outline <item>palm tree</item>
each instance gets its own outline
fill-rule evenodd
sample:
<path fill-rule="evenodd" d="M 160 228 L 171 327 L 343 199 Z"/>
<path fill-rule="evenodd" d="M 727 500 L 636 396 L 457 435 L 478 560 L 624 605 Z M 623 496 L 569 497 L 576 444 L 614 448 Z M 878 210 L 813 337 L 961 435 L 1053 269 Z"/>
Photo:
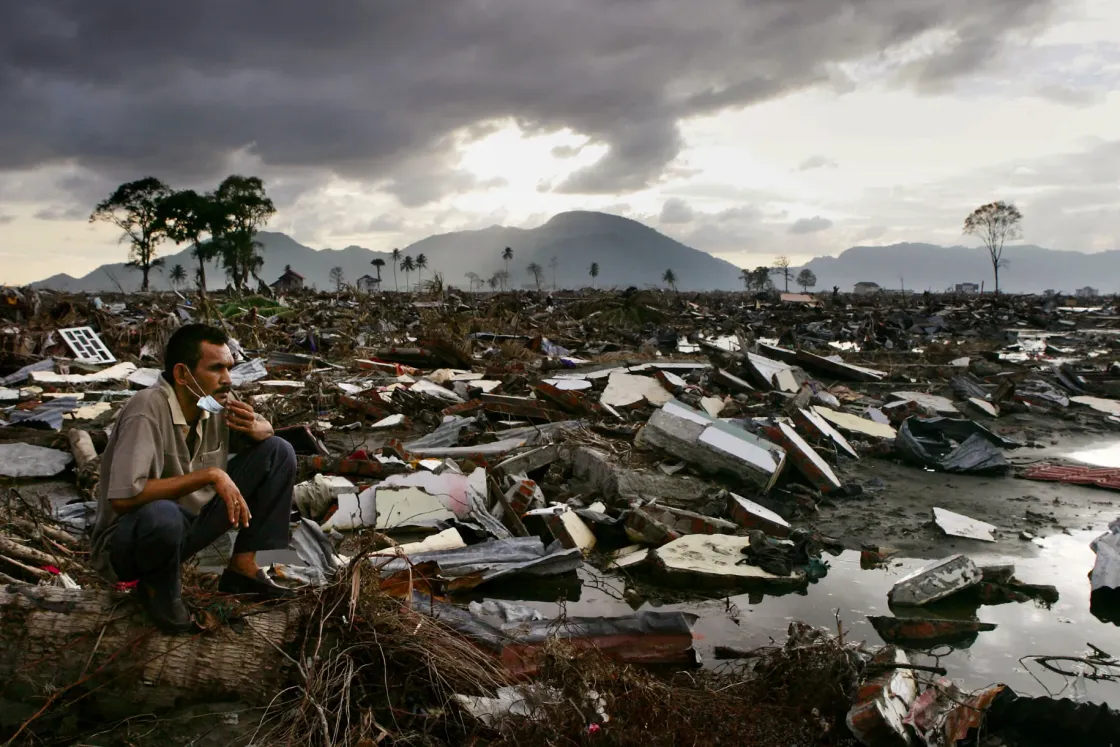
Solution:
<path fill-rule="evenodd" d="M 394 282 L 394 287 L 395 291 L 399 292 L 399 288 L 397 284 L 397 266 L 401 259 L 401 250 L 398 248 L 394 248 L 391 254 L 393 264 Z"/>
<path fill-rule="evenodd" d="M 406 292 L 409 292 L 409 274 L 417 268 L 414 261 L 411 256 L 405 256 L 401 264 L 401 269 L 406 273 Z"/>
<path fill-rule="evenodd" d="M 506 247 L 502 253 L 502 258 L 505 262 L 505 269 L 508 278 L 509 267 L 509 263 L 513 257 L 513 251 L 511 247 Z"/>
<path fill-rule="evenodd" d="M 381 268 L 385 266 L 386 264 L 385 260 L 380 258 L 376 258 L 371 261 L 371 265 L 376 268 L 378 284 L 380 285 L 381 279 Z"/>
<path fill-rule="evenodd" d="M 416 257 L 415 264 L 418 271 L 418 286 L 422 284 L 422 271 L 429 265 L 426 256 L 422 253 Z"/>
<path fill-rule="evenodd" d="M 533 277 L 537 290 L 540 291 L 541 287 L 541 278 L 543 274 L 543 268 L 538 263 L 532 262 L 527 267 L 527 272 Z"/>
<path fill-rule="evenodd" d="M 596 280 L 600 273 L 600 265 L 596 262 L 592 262 L 590 266 L 589 274 L 593 280 L 593 287 L 597 281 Z"/>
<path fill-rule="evenodd" d="M 170 271 L 169 278 L 173 287 L 177 287 L 183 283 L 186 279 L 186 272 L 181 264 L 175 264 Z"/>
<path fill-rule="evenodd" d="M 666 283 L 671 289 L 676 290 L 676 283 L 677 279 L 675 273 L 671 269 L 667 269 L 662 276 L 662 281 Z"/>

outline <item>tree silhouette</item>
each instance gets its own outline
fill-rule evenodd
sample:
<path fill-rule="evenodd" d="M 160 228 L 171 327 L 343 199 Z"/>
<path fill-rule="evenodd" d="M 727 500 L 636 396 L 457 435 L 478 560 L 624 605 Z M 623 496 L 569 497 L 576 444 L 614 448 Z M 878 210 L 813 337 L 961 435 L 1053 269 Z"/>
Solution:
<path fill-rule="evenodd" d="M 789 258 L 784 256 L 780 256 L 776 258 L 774 266 L 772 269 L 773 274 L 783 277 L 784 281 L 784 288 L 787 293 L 789 290 L 789 281 L 793 278 L 793 274 L 790 268 L 791 264 Z"/>
<path fill-rule="evenodd" d="M 376 268 L 377 278 L 379 285 L 381 281 L 381 270 L 386 264 L 385 260 L 381 258 L 376 258 L 371 261 L 371 265 Z"/>
<path fill-rule="evenodd" d="M 533 277 L 537 290 L 541 291 L 541 278 L 543 274 L 543 269 L 538 263 L 532 262 L 526 268 L 529 275 Z"/>
<path fill-rule="evenodd" d="M 257 232 L 276 211 L 273 201 L 266 195 L 262 180 L 258 177 L 231 175 L 222 182 L 215 193 L 216 204 L 220 207 L 222 217 L 219 229 L 214 235 L 219 244 L 225 270 L 238 291 L 246 288 L 250 275 L 256 275 L 263 265 L 263 258 L 257 253 L 263 246 L 256 238 Z"/>
<path fill-rule="evenodd" d="M 329 271 L 329 279 L 335 286 L 336 292 L 340 292 L 344 283 L 344 273 L 342 267 L 336 266 Z"/>
<path fill-rule="evenodd" d="M 181 264 L 175 264 L 170 271 L 169 278 L 173 287 L 177 287 L 185 282 L 187 275 L 185 270 Z"/>
<path fill-rule="evenodd" d="M 502 258 L 505 262 L 505 268 L 507 279 L 509 275 L 509 263 L 513 258 L 514 254 L 512 248 L 506 247 L 503 251 L 501 255 Z"/>
<path fill-rule="evenodd" d="M 501 270 L 494 274 L 500 284 L 503 291 L 507 289 L 508 283 L 510 279 L 509 271 Z"/>
<path fill-rule="evenodd" d="M 549 265 L 552 271 L 553 287 L 554 291 L 558 290 L 556 273 L 559 263 L 558 257 L 554 256 L 549 260 Z"/>
<path fill-rule="evenodd" d="M 397 284 L 397 267 L 401 259 L 401 250 L 398 248 L 394 248 L 391 254 L 391 258 L 393 263 L 394 285 L 394 290 L 399 293 L 399 287 Z"/>
<path fill-rule="evenodd" d="M 196 275 L 200 292 L 206 294 L 206 279 L 205 264 L 220 254 L 220 244 L 213 236 L 222 234 L 222 211 L 212 194 L 201 195 L 193 190 L 176 191 L 161 202 L 160 217 L 166 234 L 171 241 L 180 244 L 189 242 L 192 246 L 190 255 L 199 262 Z M 203 233 L 211 233 L 211 240 L 202 244 Z"/>
<path fill-rule="evenodd" d="M 406 292 L 410 292 L 409 278 L 409 274 L 416 269 L 415 262 L 411 256 L 405 256 L 401 264 L 401 269 L 405 272 L 406 278 Z"/>
<path fill-rule="evenodd" d="M 808 268 L 804 268 L 799 273 L 796 280 L 797 284 L 801 286 L 804 291 L 808 291 L 808 289 L 815 286 L 817 282 L 817 279 L 814 273 Z"/>
<path fill-rule="evenodd" d="M 999 294 L 999 268 L 1007 265 L 1002 256 L 1005 241 L 1021 238 L 1022 234 L 1020 224 L 1023 216 L 1016 206 L 1002 201 L 997 201 L 982 206 L 973 211 L 965 220 L 963 234 L 979 237 L 989 252 L 994 274 L 994 292 Z"/>
<path fill-rule="evenodd" d="M 480 288 L 483 281 L 482 281 L 481 277 L 475 272 L 469 272 L 464 275 L 468 278 L 470 286 L 470 291 L 473 292 L 477 284 Z"/>
<path fill-rule="evenodd" d="M 422 271 L 429 265 L 425 254 L 421 253 L 415 258 L 415 266 L 418 271 L 418 288 L 422 283 Z"/>
<path fill-rule="evenodd" d="M 662 281 L 666 283 L 671 289 L 676 290 L 676 286 L 677 278 L 673 270 L 667 269 L 662 276 Z"/>
<path fill-rule="evenodd" d="M 487 283 L 493 292 L 498 286 L 500 281 L 499 280 L 498 273 L 494 273 L 487 281 Z"/>
<path fill-rule="evenodd" d="M 749 269 L 743 268 L 740 273 L 740 279 L 744 284 L 748 291 L 753 290 L 754 278 L 753 274 Z"/>
<path fill-rule="evenodd" d="M 161 213 L 163 202 L 173 193 L 168 186 L 154 176 L 122 184 L 108 198 L 97 204 L 89 218 L 90 222 L 107 222 L 119 228 L 123 233 L 120 240 L 130 244 L 128 266 L 139 269 L 142 274 L 141 291 L 149 291 L 149 275 L 152 267 L 162 265 L 162 260 L 156 258 L 157 245 L 167 236 Z"/>
<path fill-rule="evenodd" d="M 596 262 L 592 262 L 589 269 L 589 274 L 593 280 L 593 286 L 597 285 L 596 284 L 596 280 L 600 273 L 600 265 Z"/>

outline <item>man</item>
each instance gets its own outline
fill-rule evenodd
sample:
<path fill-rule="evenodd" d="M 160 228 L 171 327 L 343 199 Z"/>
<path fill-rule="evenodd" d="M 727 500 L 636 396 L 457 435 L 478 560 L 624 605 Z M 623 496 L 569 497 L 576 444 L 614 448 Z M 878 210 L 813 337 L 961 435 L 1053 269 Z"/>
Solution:
<path fill-rule="evenodd" d="M 232 398 L 230 371 L 234 363 L 224 331 L 200 323 L 180 327 L 168 341 L 163 373 L 157 384 L 134 395 L 120 412 L 102 459 L 97 518 L 92 535 L 93 565 L 110 580 L 137 581 L 138 597 L 155 624 L 171 633 L 191 630 L 192 620 L 181 598 L 180 565 L 233 527 L 239 530 L 231 558 L 219 582 L 219 591 L 273 598 L 289 596 L 292 592 L 272 582 L 256 562 L 256 551 L 287 548 L 296 460 L 290 443 L 274 435 L 272 426 L 249 405 Z"/>

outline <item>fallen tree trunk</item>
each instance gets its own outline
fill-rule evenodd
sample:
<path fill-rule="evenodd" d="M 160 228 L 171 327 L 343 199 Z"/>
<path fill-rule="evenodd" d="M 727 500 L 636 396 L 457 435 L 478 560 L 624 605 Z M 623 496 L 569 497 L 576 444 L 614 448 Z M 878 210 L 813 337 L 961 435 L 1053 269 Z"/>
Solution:
<path fill-rule="evenodd" d="M 282 650 L 295 639 L 303 613 L 295 602 L 265 610 L 251 609 L 242 617 L 215 624 L 211 630 L 185 635 L 165 635 L 146 622 L 137 604 L 126 593 L 23 585 L 0 586 L 0 699 L 33 704 L 44 712 L 51 706 L 71 702 L 78 696 L 87 695 L 108 719 L 183 703 L 231 697 L 254 706 L 269 702 L 286 683 L 292 662 Z"/>

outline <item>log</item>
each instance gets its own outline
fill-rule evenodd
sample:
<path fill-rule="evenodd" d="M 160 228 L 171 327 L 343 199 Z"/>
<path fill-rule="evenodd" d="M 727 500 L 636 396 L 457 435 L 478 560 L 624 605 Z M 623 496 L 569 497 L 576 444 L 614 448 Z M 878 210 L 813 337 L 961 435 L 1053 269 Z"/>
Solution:
<path fill-rule="evenodd" d="M 98 456 L 90 436 L 87 432 L 77 429 L 70 429 L 67 434 L 72 453 L 74 457 L 76 466 L 80 470 L 96 469 Z"/>
<path fill-rule="evenodd" d="M 62 567 L 63 563 L 59 557 L 19 543 L 0 534 L 0 553 L 14 559 L 40 566 L 48 565 Z"/>
<path fill-rule="evenodd" d="M 152 627 L 129 594 L 108 591 L 20 585 L 0 586 L 0 698 L 45 706 L 51 697 L 64 704 L 68 696 L 93 690 L 100 712 L 110 718 L 169 707 L 186 702 L 232 698 L 254 705 L 266 705 L 286 684 L 294 665 L 283 651 L 294 640 L 304 616 L 297 602 L 260 611 L 252 607 L 242 619 L 219 623 L 213 629 L 192 634 L 166 635 Z"/>

